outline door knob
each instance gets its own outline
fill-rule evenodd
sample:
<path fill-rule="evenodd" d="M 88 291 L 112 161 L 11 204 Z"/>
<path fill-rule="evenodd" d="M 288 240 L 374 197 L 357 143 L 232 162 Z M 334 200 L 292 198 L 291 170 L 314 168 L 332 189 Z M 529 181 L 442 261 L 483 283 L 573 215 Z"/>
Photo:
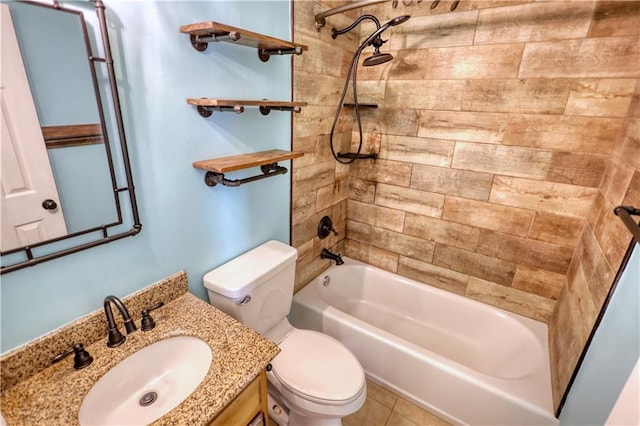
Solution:
<path fill-rule="evenodd" d="M 42 202 L 42 207 L 46 210 L 54 210 L 57 208 L 57 204 L 54 200 L 50 199 L 47 199 Z"/>

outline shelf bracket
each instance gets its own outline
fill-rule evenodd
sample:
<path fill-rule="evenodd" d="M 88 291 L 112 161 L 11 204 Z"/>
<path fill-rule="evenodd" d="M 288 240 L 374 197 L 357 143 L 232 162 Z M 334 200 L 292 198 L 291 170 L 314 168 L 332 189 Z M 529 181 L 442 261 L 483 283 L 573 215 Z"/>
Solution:
<path fill-rule="evenodd" d="M 263 105 L 259 107 L 260 113 L 265 116 L 269 114 L 271 110 L 284 111 L 291 111 L 295 113 L 300 113 L 301 111 L 301 107 L 299 106 L 277 106 Z"/>
<path fill-rule="evenodd" d="M 241 36 L 239 32 L 235 31 L 232 31 L 227 33 L 221 34 L 215 34 L 203 35 L 205 36 L 190 34 L 190 40 L 191 44 L 197 51 L 202 52 L 206 50 L 209 42 L 235 42 L 240 40 Z"/>
<path fill-rule="evenodd" d="M 205 175 L 205 184 L 212 187 L 220 184 L 231 187 L 236 187 L 246 183 L 264 179 L 275 175 L 286 174 L 288 170 L 286 167 L 280 166 L 276 163 L 272 163 L 260 166 L 263 174 L 241 179 L 233 180 L 225 178 L 224 174 L 215 172 L 208 171 Z"/>
<path fill-rule="evenodd" d="M 240 105 L 228 106 L 209 106 L 197 105 L 197 111 L 201 116 L 206 118 L 211 116 L 214 111 L 223 112 L 234 112 L 239 114 L 244 112 L 244 107 Z"/>
<path fill-rule="evenodd" d="M 275 55 L 285 55 L 289 54 L 302 55 L 303 51 L 303 47 L 297 46 L 295 48 L 285 49 L 258 49 L 258 56 L 262 62 L 267 62 L 270 56 Z"/>

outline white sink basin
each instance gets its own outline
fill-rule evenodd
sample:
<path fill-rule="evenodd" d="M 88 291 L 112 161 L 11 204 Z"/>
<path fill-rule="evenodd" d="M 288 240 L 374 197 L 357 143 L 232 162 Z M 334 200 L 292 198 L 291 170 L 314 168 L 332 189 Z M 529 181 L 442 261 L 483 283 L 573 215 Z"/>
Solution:
<path fill-rule="evenodd" d="M 160 341 L 146 347 L 131 355 L 116 365 L 94 384 L 84 399 L 79 411 L 78 420 L 81 425 L 141 425 L 151 423 L 177 406 L 193 392 L 207 374 L 212 360 L 212 352 L 207 343 L 197 337 L 187 336 L 177 336 Z"/>

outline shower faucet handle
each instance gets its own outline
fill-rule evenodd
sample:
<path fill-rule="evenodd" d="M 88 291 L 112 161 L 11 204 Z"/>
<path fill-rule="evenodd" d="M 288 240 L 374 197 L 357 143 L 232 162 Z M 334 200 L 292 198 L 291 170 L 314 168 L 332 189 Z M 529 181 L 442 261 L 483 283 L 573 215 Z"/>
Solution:
<path fill-rule="evenodd" d="M 324 216 L 320 221 L 318 225 L 318 238 L 322 239 L 326 238 L 331 231 L 337 237 L 338 233 L 335 229 L 332 224 L 331 218 L 328 216 Z"/>

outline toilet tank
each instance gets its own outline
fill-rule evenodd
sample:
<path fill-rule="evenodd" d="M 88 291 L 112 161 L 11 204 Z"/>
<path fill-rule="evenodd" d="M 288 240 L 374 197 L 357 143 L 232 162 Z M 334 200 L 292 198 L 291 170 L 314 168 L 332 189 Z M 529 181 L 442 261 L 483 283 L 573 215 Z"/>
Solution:
<path fill-rule="evenodd" d="M 268 330 L 288 315 L 292 304 L 295 276 L 295 263 L 297 256 L 297 250 L 283 243 L 273 240 L 265 243 L 231 260 L 206 274 L 203 279 L 204 285 L 207 289 L 210 303 L 217 308 L 228 314 L 247 326 L 262 334 Z"/>

